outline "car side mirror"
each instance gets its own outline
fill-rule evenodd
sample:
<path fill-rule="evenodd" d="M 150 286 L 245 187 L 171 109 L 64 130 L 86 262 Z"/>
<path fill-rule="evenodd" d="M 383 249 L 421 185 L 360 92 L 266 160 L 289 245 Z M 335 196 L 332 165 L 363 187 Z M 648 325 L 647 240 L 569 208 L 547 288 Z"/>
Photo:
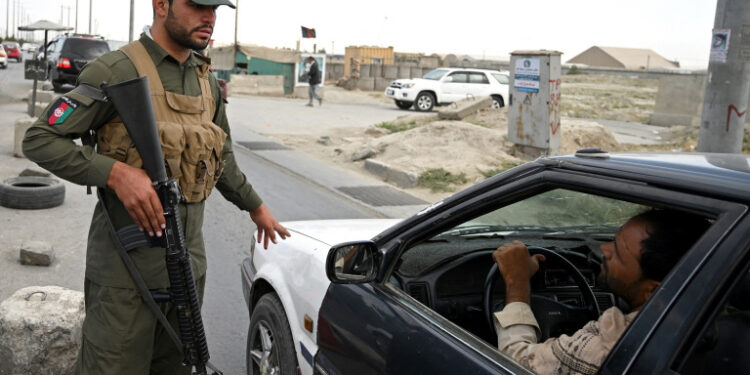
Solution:
<path fill-rule="evenodd" d="M 380 255 L 376 245 L 371 241 L 358 241 L 354 242 L 343 243 L 332 247 L 329 251 L 326 263 L 326 273 L 329 280 L 334 283 L 344 284 L 355 283 L 365 283 L 373 281 L 377 277 L 379 265 Z"/>
<path fill-rule="evenodd" d="M 445 78 L 444 81 L 444 82 L 448 83 L 449 82 L 453 82 L 453 77 L 451 76 L 449 76 Z"/>

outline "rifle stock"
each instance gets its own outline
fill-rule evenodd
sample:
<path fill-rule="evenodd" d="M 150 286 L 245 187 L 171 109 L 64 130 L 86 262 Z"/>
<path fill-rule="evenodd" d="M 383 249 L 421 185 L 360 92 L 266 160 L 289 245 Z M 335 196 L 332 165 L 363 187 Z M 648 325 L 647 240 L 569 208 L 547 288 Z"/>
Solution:
<path fill-rule="evenodd" d="M 184 364 L 194 366 L 197 374 L 205 375 L 207 365 L 217 374 L 222 374 L 208 363 L 209 356 L 198 296 L 189 255 L 186 248 L 184 232 L 178 206 L 183 197 L 180 188 L 175 179 L 168 179 L 157 126 L 150 95 L 147 77 L 140 77 L 113 85 L 102 85 L 102 89 L 113 104 L 126 128 L 143 162 L 144 168 L 151 179 L 163 207 L 166 225 L 160 244 L 166 251 L 166 265 L 170 286 L 170 299 L 177 310 L 180 338 L 174 337 L 184 356 Z M 163 314 L 157 310 L 153 314 Z M 150 296 L 142 298 L 154 298 Z"/>

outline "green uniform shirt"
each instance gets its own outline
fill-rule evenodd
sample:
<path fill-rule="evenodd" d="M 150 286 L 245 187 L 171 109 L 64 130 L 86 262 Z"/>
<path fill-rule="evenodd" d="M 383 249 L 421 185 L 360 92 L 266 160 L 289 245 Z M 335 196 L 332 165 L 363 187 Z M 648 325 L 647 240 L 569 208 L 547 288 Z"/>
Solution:
<path fill-rule="evenodd" d="M 76 92 L 71 92 L 65 95 L 68 99 L 68 113 L 54 115 L 49 112 L 54 103 L 50 105 L 24 136 L 23 150 L 28 158 L 58 176 L 78 184 L 100 187 L 116 229 L 134 223 L 112 190 L 106 188 L 106 182 L 115 159 L 99 154 L 91 146 L 78 146 L 73 140 L 101 127 L 117 115 L 112 103 L 93 100 Z M 96 205 L 89 233 L 86 262 L 86 278 L 104 286 L 131 288 L 135 287 L 111 240 L 101 203 Z M 217 80 L 210 74 L 211 89 L 217 106 L 213 122 L 227 133 L 227 139 L 224 145 L 225 169 L 216 187 L 224 197 L 241 209 L 251 211 L 260 206 L 261 200 L 238 167 L 232 152 L 232 142 L 225 109 Z M 207 63 L 193 53 L 186 62 L 180 63 L 149 37 L 142 33 L 140 39 L 154 62 L 165 90 L 183 95 L 198 96 L 202 93 L 195 67 Z M 129 59 L 120 51 L 114 51 L 104 55 L 88 64 L 78 78 L 79 84 L 86 84 L 98 88 L 103 81 L 112 84 L 139 77 L 137 71 Z M 202 233 L 204 202 L 179 205 L 188 248 L 192 259 L 195 280 L 205 274 L 206 259 Z M 162 248 L 141 247 L 128 252 L 140 271 L 149 288 L 163 288 L 169 286 L 164 260 L 165 254 Z"/>

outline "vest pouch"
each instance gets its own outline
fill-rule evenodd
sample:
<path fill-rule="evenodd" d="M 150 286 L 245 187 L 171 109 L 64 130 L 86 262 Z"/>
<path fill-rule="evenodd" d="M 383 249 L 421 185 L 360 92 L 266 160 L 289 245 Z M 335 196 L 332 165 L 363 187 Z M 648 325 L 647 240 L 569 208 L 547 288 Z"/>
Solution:
<path fill-rule="evenodd" d="M 106 124 L 97 130 L 97 149 L 98 153 L 109 157 L 137 168 L 142 168 L 142 161 L 138 153 L 132 140 L 128 134 L 127 130 L 122 122 L 117 118 L 116 120 Z"/>
<path fill-rule="evenodd" d="M 216 182 L 216 170 L 220 163 L 219 159 L 213 149 L 222 149 L 227 135 L 216 125 L 209 123 L 204 123 L 200 125 L 183 126 L 186 142 L 183 152 L 181 168 L 182 176 L 180 183 L 183 189 L 183 194 L 188 202 L 198 202 L 207 198 Z"/>
<path fill-rule="evenodd" d="M 182 174 L 181 163 L 182 153 L 186 143 L 185 135 L 181 125 L 174 122 L 164 121 L 157 121 L 158 129 L 161 141 L 162 150 L 166 164 L 167 172 L 168 177 L 180 181 Z"/>

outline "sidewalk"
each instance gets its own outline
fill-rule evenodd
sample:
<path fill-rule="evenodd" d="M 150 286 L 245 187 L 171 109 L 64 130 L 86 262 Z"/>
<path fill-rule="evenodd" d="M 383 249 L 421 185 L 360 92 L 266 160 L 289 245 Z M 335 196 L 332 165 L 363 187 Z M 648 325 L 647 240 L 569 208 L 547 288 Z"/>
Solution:
<path fill-rule="evenodd" d="M 89 223 L 96 201 L 95 195 L 87 195 L 85 187 L 62 180 L 66 187 L 65 200 L 61 206 L 42 210 L 19 210 L 0 207 L 0 270 L 0 301 L 5 299 L 14 291 L 29 285 L 56 285 L 76 290 L 83 290 L 82 277 L 85 267 L 85 252 Z M 234 143 L 235 152 L 251 152 L 288 171 L 315 183 L 345 198 L 365 206 L 378 215 L 384 217 L 398 218 L 410 216 L 428 204 L 424 201 L 407 194 L 381 181 L 333 166 L 274 142 L 260 134 L 245 129 L 241 131 L 242 144 Z M 0 105 L 0 129 L 5 130 L 0 133 L 0 180 L 15 177 L 26 168 L 44 171 L 29 159 L 13 157 L 14 125 L 16 119 L 25 117 L 26 102 Z M 56 259 L 50 267 L 23 266 L 18 261 L 20 246 L 27 240 L 44 241 L 53 245 Z"/>

